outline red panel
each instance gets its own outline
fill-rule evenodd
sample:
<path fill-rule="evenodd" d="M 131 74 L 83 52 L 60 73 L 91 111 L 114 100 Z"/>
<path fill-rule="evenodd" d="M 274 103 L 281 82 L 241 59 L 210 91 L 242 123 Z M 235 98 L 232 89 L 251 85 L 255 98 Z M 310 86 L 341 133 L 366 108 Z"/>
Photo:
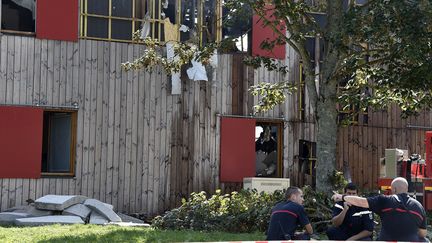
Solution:
<path fill-rule="evenodd" d="M 242 182 L 244 177 L 254 177 L 256 172 L 255 165 L 255 127 L 256 123 L 255 119 L 233 118 L 221 118 L 221 141 L 220 139 L 221 147 L 220 180 L 222 182 Z"/>
<path fill-rule="evenodd" d="M 272 29 L 270 26 L 263 26 L 264 24 L 258 15 L 254 15 L 253 18 L 252 42 L 252 56 L 260 56 L 273 58 L 280 59 L 285 59 L 285 45 L 277 45 L 271 50 L 264 50 L 260 48 L 261 43 L 266 40 L 271 41 L 276 40 L 278 36 Z M 274 20 L 274 17 L 272 15 L 274 11 L 270 9 L 266 11 L 266 19 L 270 21 Z M 282 21 L 280 27 L 281 32 L 285 33 L 286 29 L 284 24 Z"/>
<path fill-rule="evenodd" d="M 427 131 L 425 135 L 425 139 L 426 155 L 426 176 L 428 177 L 432 177 L 432 131 Z"/>
<path fill-rule="evenodd" d="M 60 40 L 71 41 L 78 41 L 78 0 L 37 0 L 36 30 L 36 37 L 42 39 Z"/>
<path fill-rule="evenodd" d="M 43 109 L 26 107 L 16 107 L 0 106 L 0 178 L 39 178 L 41 173 L 42 136 L 43 122 Z"/>

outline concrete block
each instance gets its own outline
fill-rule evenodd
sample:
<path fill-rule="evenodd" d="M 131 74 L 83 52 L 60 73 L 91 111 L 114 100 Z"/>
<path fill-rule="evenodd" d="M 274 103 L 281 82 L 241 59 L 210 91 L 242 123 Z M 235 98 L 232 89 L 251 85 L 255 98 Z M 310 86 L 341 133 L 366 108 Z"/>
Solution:
<path fill-rule="evenodd" d="M 134 217 L 121 213 L 117 213 L 117 215 L 121 218 L 122 222 L 127 222 L 140 224 L 144 224 L 144 221 Z"/>
<path fill-rule="evenodd" d="M 28 214 L 32 217 L 47 216 L 52 215 L 53 213 L 53 211 L 47 210 L 42 210 L 36 209 L 34 205 L 32 203 L 31 205 L 21 206 L 19 206 L 7 209 L 4 212 L 24 213 Z"/>
<path fill-rule="evenodd" d="M 103 202 L 104 205 L 112 210 L 114 210 L 114 206 L 110 204 L 104 203 Z"/>
<path fill-rule="evenodd" d="M 85 199 L 84 205 L 85 205 L 103 216 L 109 220 L 109 221 L 116 222 L 120 222 L 122 221 L 120 217 L 111 209 L 104 205 L 105 204 L 95 199 L 87 199 L 86 201 Z"/>
<path fill-rule="evenodd" d="M 50 210 L 61 211 L 73 205 L 81 203 L 85 201 L 86 197 L 77 195 L 47 195 L 45 196 L 40 198 L 35 201 L 35 206 L 37 209 Z"/>
<path fill-rule="evenodd" d="M 29 214 L 33 217 L 35 217 L 48 216 L 53 215 L 53 211 L 49 210 L 41 210 L 37 209 L 33 206 L 30 206 L 25 212 Z"/>
<path fill-rule="evenodd" d="M 16 219 L 14 223 L 18 226 L 39 226 L 43 225 L 60 224 L 84 224 L 84 222 L 80 217 L 76 216 L 64 216 L 58 215 L 54 216 L 35 217 L 27 218 Z"/>
<path fill-rule="evenodd" d="M 76 204 L 74 205 L 69 207 L 65 209 L 62 213 L 62 215 L 67 215 L 78 216 L 82 218 L 84 220 L 90 215 L 91 211 L 91 209 L 86 206 L 82 204 Z"/>
<path fill-rule="evenodd" d="M 15 220 L 17 219 L 24 218 L 32 216 L 26 213 L 5 212 L 3 212 L 1 213 L 0 214 L 0 225 L 13 225 L 15 224 Z"/>
<path fill-rule="evenodd" d="M 94 211 L 93 211 L 90 216 L 89 224 L 103 225 L 109 223 L 109 220 L 103 216 L 98 213 Z"/>
<path fill-rule="evenodd" d="M 7 209 L 2 212 L 24 212 L 30 207 L 32 206 L 27 205 L 23 205 L 21 206 L 17 206 L 10 208 Z"/>

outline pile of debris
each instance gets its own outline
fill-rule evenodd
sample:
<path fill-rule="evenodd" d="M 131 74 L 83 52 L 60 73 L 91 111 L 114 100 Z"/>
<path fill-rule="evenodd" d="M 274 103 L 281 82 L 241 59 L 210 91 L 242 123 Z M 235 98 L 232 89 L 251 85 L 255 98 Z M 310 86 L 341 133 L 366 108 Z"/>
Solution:
<path fill-rule="evenodd" d="M 124 226 L 141 226 L 145 227 L 150 226 L 139 219 L 120 213 L 115 213 L 112 205 L 104 203 L 95 199 L 90 199 L 84 196 L 70 195 L 47 195 L 38 199 L 32 203 L 26 206 L 20 206 L 8 209 L 0 213 L 0 225 L 35 226 L 55 224 L 92 224 L 103 225 L 112 224 Z"/>

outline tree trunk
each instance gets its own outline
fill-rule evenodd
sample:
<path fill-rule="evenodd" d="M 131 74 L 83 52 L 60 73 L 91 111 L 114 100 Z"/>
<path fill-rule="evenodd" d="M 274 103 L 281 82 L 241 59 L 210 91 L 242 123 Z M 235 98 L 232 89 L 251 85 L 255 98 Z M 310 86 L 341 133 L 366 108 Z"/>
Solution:
<path fill-rule="evenodd" d="M 338 130 L 337 119 L 336 101 L 335 98 L 336 89 L 335 85 L 330 84 L 330 85 L 321 87 L 321 94 L 325 95 L 326 98 L 321 98 L 317 104 L 317 153 L 316 176 L 316 187 L 317 191 L 331 193 L 331 189 L 333 186 L 328 179 L 336 167 L 336 147 Z M 333 86 L 335 87 L 328 87 Z"/>
<path fill-rule="evenodd" d="M 337 96 L 337 80 L 335 75 L 341 54 L 336 47 L 339 40 L 338 32 L 339 26 L 343 20 L 343 14 L 342 1 L 327 1 L 328 5 L 327 4 L 328 23 L 326 27 L 326 34 L 324 38 L 326 42 L 326 53 L 321 70 L 321 79 L 318 98 L 316 105 L 317 125 L 317 152 L 316 175 L 316 189 L 321 192 L 330 193 L 333 186 L 329 181 L 329 177 L 336 168 L 336 147 L 338 132 L 337 116 L 338 114 L 336 106 Z"/>

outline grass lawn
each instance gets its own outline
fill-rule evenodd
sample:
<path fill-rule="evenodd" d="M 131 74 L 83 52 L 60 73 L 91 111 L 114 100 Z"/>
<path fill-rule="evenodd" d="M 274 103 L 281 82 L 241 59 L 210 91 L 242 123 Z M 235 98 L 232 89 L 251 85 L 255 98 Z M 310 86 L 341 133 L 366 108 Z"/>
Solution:
<path fill-rule="evenodd" d="M 234 241 L 257 240 L 262 240 L 266 238 L 263 233 L 245 234 L 234 234 L 222 232 L 215 232 L 177 231 L 163 231 L 150 228 L 141 228 L 110 226 L 82 225 L 61 226 L 60 225 L 51 225 L 53 226 L 33 227 L 0 227 L 0 242 L 63 242 L 61 243 L 70 242 L 164 242 L 211 241 Z"/>

